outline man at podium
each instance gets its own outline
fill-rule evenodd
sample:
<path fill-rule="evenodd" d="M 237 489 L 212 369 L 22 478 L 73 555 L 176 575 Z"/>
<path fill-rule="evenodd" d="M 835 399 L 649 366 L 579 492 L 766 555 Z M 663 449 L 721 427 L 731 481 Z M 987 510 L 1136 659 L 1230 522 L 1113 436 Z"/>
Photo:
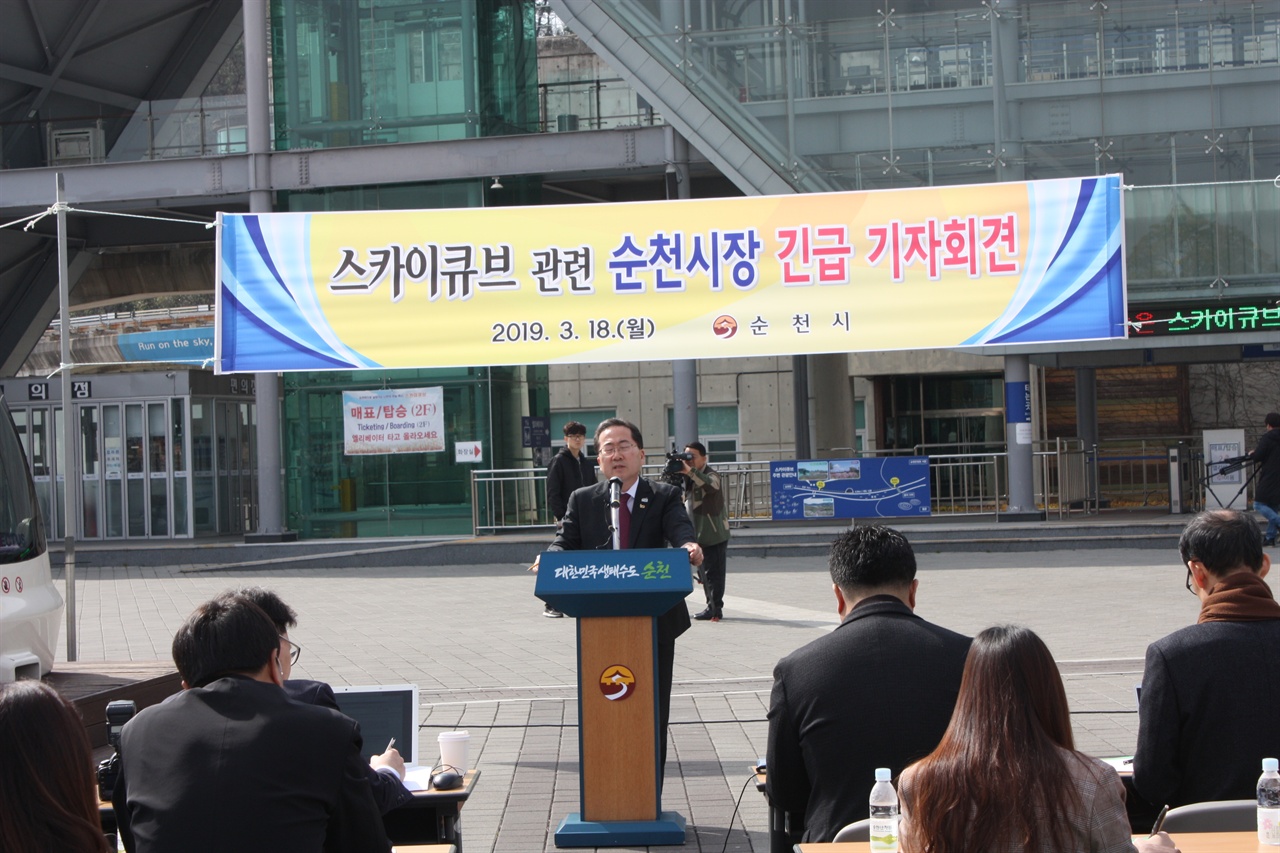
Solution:
<path fill-rule="evenodd" d="M 703 555 L 679 490 L 667 484 L 639 477 L 645 458 L 641 433 L 635 425 L 618 417 L 601 421 L 595 432 L 597 460 L 604 482 L 576 490 L 570 497 L 561 529 L 548 551 L 605 550 L 613 547 L 613 532 L 610 520 L 610 484 L 615 478 L 621 482 L 621 500 L 619 508 L 619 544 L 621 548 L 645 549 L 681 546 L 688 551 L 690 563 L 695 568 L 702 563 Z M 687 606 L 681 601 L 656 619 L 659 696 L 660 767 L 665 767 L 669 715 L 676 638 L 691 626 Z"/>

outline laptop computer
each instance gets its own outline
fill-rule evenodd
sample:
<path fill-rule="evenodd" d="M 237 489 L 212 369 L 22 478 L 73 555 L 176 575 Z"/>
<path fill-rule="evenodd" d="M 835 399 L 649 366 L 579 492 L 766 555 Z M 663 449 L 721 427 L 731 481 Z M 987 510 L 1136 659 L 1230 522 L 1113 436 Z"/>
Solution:
<path fill-rule="evenodd" d="M 342 712 L 359 723 L 363 741 L 362 754 L 366 761 L 372 756 L 384 752 L 391 738 L 395 737 L 395 747 L 404 759 L 407 768 L 416 767 L 420 762 L 419 739 L 419 687 L 412 684 L 367 686 L 334 686 L 335 697 Z"/>

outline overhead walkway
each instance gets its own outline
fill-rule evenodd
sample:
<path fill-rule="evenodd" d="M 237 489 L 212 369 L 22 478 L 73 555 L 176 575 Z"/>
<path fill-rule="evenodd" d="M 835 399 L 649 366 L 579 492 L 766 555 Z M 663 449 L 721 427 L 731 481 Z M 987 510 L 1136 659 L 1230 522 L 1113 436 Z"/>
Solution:
<path fill-rule="evenodd" d="M 748 195 L 762 195 L 832 191 L 842 188 L 817 168 L 777 141 L 711 73 L 691 58 L 689 38 L 677 28 L 667 27 L 634 0 L 611 0 L 606 4 L 591 0 L 552 0 L 551 6 L 571 30 L 661 112 L 672 126 Z"/>

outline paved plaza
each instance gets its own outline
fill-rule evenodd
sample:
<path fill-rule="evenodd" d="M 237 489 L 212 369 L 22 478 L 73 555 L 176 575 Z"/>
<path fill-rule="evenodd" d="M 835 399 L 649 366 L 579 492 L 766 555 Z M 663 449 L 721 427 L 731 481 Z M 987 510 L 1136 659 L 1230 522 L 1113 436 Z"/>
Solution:
<path fill-rule="evenodd" d="M 76 571 L 80 661 L 169 659 L 171 635 L 195 605 L 229 586 L 261 584 L 275 589 L 300 615 L 292 637 L 304 648 L 294 674 L 337 684 L 416 683 L 421 687 L 422 759 L 434 760 L 437 733 L 462 728 L 471 732 L 471 764 L 483 772 L 461 822 L 466 853 L 555 850 L 552 833 L 563 816 L 578 809 L 574 620 L 546 619 L 523 565 L 428 565 L 362 569 L 357 544 L 340 543 L 334 549 L 352 551 L 349 569 L 308 568 L 305 561 L 200 571 L 86 565 Z M 1101 549 L 1023 553 L 922 554 L 917 613 L 969 635 L 997 622 L 1029 625 L 1045 639 L 1064 671 L 1078 748 L 1100 756 L 1132 753 L 1137 723 L 1134 685 L 1139 683 L 1146 644 L 1195 619 L 1199 602 L 1185 590 L 1176 550 Z M 824 558 L 765 559 L 735 558 L 731 547 L 724 622 L 695 624 L 677 643 L 670 750 L 662 805 L 688 819 L 687 848 L 702 851 L 767 851 L 767 811 L 747 769 L 766 748 L 766 716 L 773 666 L 779 657 L 832 629 L 837 618 Z M 702 609 L 701 590 L 695 587 L 690 610 Z"/>

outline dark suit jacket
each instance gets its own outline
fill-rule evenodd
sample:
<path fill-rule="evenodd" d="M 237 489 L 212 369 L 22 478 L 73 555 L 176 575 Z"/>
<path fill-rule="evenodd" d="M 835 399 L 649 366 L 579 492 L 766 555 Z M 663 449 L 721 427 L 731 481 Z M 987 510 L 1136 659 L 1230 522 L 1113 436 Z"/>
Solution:
<path fill-rule="evenodd" d="M 1187 626 L 1148 646 L 1139 707 L 1139 728 L 1133 779 L 1136 790 L 1151 804 L 1176 806 L 1198 801 L 1254 798 L 1262 758 L 1280 756 L 1280 620 L 1248 622 L 1211 622 Z"/>
<path fill-rule="evenodd" d="M 593 484 L 596 480 L 594 472 L 596 463 L 583 452 L 576 459 L 567 447 L 561 449 L 553 459 L 548 467 L 546 482 L 548 504 L 554 518 L 558 520 L 564 517 L 567 507 L 568 497 L 577 489 Z"/>
<path fill-rule="evenodd" d="M 1251 455 L 1257 462 L 1259 470 L 1255 488 L 1255 500 L 1275 508 L 1280 507 L 1280 429 L 1269 429 L 1261 437 Z"/>
<path fill-rule="evenodd" d="M 387 851 L 390 847 L 369 787 L 357 723 L 333 710 L 292 702 L 280 687 L 241 676 L 227 676 L 141 711 L 122 731 L 120 776 L 113 796 L 119 829 L 129 853 L 310 853 Z"/>
<path fill-rule="evenodd" d="M 971 639 L 922 620 L 898 599 L 886 596 L 864 600 L 834 631 L 784 657 L 776 666 L 768 719 L 767 790 L 772 805 L 805 816 L 804 841 L 830 842 L 843 826 L 869 816 L 868 800 L 876 767 L 889 767 L 894 775 L 935 748 L 950 721 Z"/>
<path fill-rule="evenodd" d="M 375 801 L 381 814 L 385 814 L 393 809 L 410 802 L 414 796 L 395 775 L 377 771 L 366 763 L 367 775 Z M 329 708 L 342 712 L 333 690 L 326 682 L 300 679 L 291 679 L 284 682 L 284 689 L 292 700 L 308 704 Z"/>
<path fill-rule="evenodd" d="M 629 548 L 641 549 L 675 547 L 696 541 L 695 534 L 679 490 L 669 485 L 640 477 L 631 511 Z M 609 550 L 612 546 L 607 482 L 575 490 L 570 497 L 561 530 L 548 550 L 555 551 L 590 550 Z M 658 641 L 670 643 L 691 626 L 686 605 L 681 601 L 657 619 Z"/>

